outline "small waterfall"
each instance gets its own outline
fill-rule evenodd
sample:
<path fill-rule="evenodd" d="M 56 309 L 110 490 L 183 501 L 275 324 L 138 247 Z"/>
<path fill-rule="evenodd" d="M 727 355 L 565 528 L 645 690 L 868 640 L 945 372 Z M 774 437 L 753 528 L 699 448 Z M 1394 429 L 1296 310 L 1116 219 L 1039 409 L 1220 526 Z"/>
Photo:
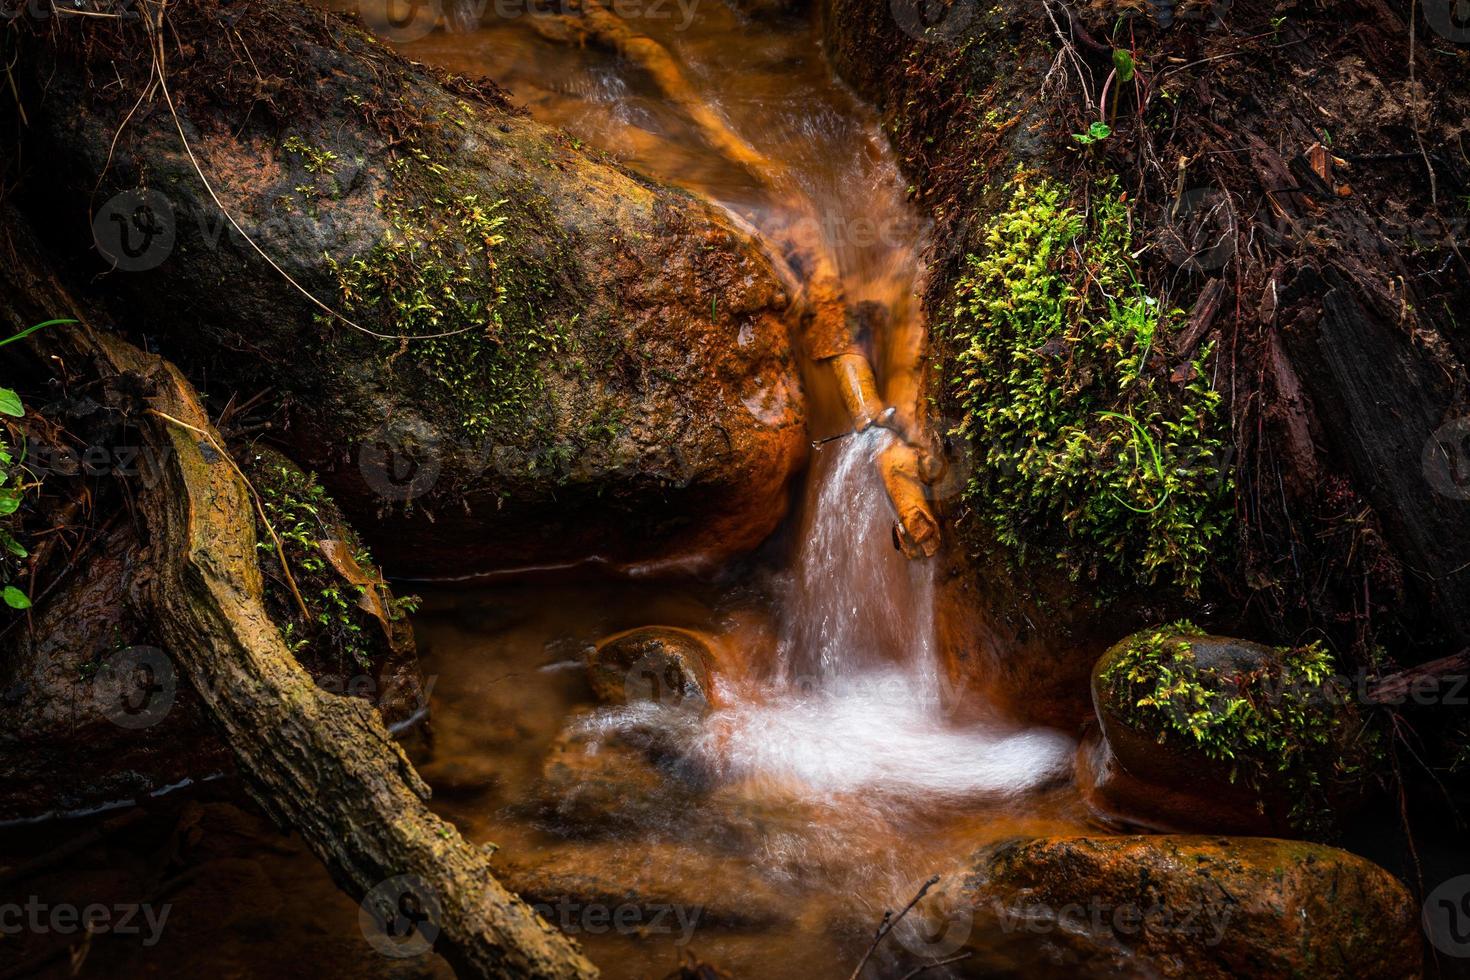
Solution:
<path fill-rule="evenodd" d="M 919 793 L 940 798 L 1013 795 L 1069 770 L 1073 741 L 1055 732 L 1009 731 L 997 726 L 956 726 L 950 723 L 935 635 L 934 561 L 908 561 L 891 543 L 894 514 L 873 462 L 895 436 L 882 429 L 871 429 L 829 445 L 815 466 L 790 592 L 783 605 L 775 677 L 765 689 L 720 710 L 710 718 L 696 750 L 728 778 L 769 779 L 821 798 L 855 792 L 903 797 Z"/>
<path fill-rule="evenodd" d="M 790 687 L 827 687 L 847 676 L 889 665 L 913 669 L 933 679 L 935 671 L 933 562 L 909 562 L 891 544 L 892 509 L 875 467 L 876 458 L 895 436 L 877 428 L 848 437 L 823 449 L 812 478 L 813 493 L 796 562 L 792 593 L 783 609 L 778 664 L 783 682 Z"/>

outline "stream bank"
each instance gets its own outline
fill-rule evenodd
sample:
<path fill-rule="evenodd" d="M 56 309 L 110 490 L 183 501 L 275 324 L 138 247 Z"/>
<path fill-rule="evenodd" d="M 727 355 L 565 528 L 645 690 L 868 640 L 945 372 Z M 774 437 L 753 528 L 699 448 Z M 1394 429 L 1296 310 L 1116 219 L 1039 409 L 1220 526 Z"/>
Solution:
<path fill-rule="evenodd" d="M 1187 352 L 1184 372 L 1171 364 L 1167 382 L 1149 349 L 1126 348 L 1139 412 L 1113 411 L 1115 428 L 1088 435 L 1108 446 L 1102 484 L 1089 472 L 1077 475 L 1094 502 L 1111 486 L 1137 506 L 1086 515 L 1081 525 L 1100 535 L 1114 533 L 1124 556 L 1162 574 L 1154 584 L 1109 585 L 1108 562 L 1087 559 L 1088 541 L 1050 539 L 1061 564 L 1072 563 L 1081 573 L 1076 581 L 1037 556 L 1047 549 L 1036 544 L 1021 568 L 992 560 L 975 563 L 980 509 L 962 477 L 936 495 L 959 531 L 939 565 L 905 563 L 893 550 L 887 534 L 891 521 L 882 489 L 873 478 L 871 462 L 893 436 L 878 432 L 842 439 L 817 450 L 793 519 L 781 525 L 786 491 L 768 485 L 758 520 L 780 530 L 732 542 L 719 496 L 710 504 L 713 520 L 691 519 L 693 540 L 705 536 L 741 559 L 703 563 L 713 574 L 692 580 L 678 574 L 599 588 L 576 584 L 590 569 L 561 570 L 574 581 L 563 585 L 525 573 L 508 577 L 514 585 L 484 593 L 448 593 L 428 586 L 429 603 L 417 621 L 426 668 L 437 681 L 431 744 L 415 748 L 416 765 L 438 792 L 434 808 L 474 843 L 496 842 L 504 850 L 485 866 L 557 926 L 567 929 L 564 908 L 633 909 L 637 921 L 626 931 L 580 933 L 593 960 L 634 977 L 663 969 L 684 933 L 654 928 L 657 908 L 700 910 L 699 952 L 750 975 L 841 974 L 861 955 L 882 908 L 900 906 L 930 871 L 942 871 L 947 881 L 963 880 L 965 869 L 987 867 L 1006 836 L 1049 839 L 1098 832 L 1070 784 L 1070 736 L 1088 712 L 1086 674 L 1100 649 L 1140 622 L 1162 623 L 1166 614 L 1185 607 L 1207 623 L 1242 625 L 1220 609 L 1220 582 L 1189 571 L 1225 530 L 1202 521 L 1193 525 L 1163 504 L 1148 478 L 1165 474 L 1133 466 L 1133 482 L 1113 487 L 1106 481 L 1127 474 L 1126 455 L 1117 451 L 1131 434 L 1142 444 L 1154 424 L 1188 422 L 1175 430 L 1206 444 L 1219 387 L 1209 353 Z M 925 345 L 922 310 L 914 300 L 916 221 L 901 205 L 902 183 L 863 109 L 830 82 L 808 34 L 794 35 L 788 23 L 766 34 L 717 11 L 690 39 L 674 38 L 667 45 L 694 66 L 729 68 L 718 53 L 736 31 L 748 46 L 735 61 L 755 91 L 748 102 L 730 99 L 718 78 L 695 72 L 709 101 L 747 132 L 766 126 L 763 141 L 808 154 L 804 194 L 824 200 L 841 217 L 867 207 L 899 218 L 882 234 L 851 243 L 839 237 L 857 230 L 850 218 L 838 217 L 839 265 L 868 305 L 857 319 L 891 404 L 909 404 L 919 390 L 911 371 L 896 369 Z M 585 158 L 608 167 L 599 177 L 634 194 L 636 184 L 673 209 L 687 207 L 711 222 L 713 247 L 733 251 L 736 263 L 760 280 L 757 318 L 787 311 L 771 290 L 788 286 L 780 263 L 801 252 L 782 245 L 781 227 L 793 222 L 748 185 L 748 177 L 699 146 L 678 118 L 628 65 L 604 53 L 587 56 L 594 69 L 558 79 L 535 94 L 532 110 L 571 129 L 570 137 L 526 129 L 539 152 L 559 152 L 552 165 Z M 1148 895 L 1130 893 L 1132 866 L 1175 853 L 1221 861 L 1255 888 L 1273 875 L 1283 894 L 1297 896 L 1294 862 L 1325 861 L 1362 886 L 1352 904 L 1329 910 L 1293 941 L 1309 952 L 1326 943 L 1366 975 L 1413 974 L 1418 942 L 1408 894 L 1383 873 L 1339 852 L 1305 848 L 1282 855 L 1245 843 L 1222 858 L 1206 844 L 1160 837 L 1138 843 L 1144 856 L 1110 864 L 1099 872 L 1123 889 L 1108 900 L 1138 906 Z M 1115 266 L 1134 252 L 1119 228 L 1130 223 L 1129 190 L 1108 184 L 1078 205 L 1057 182 L 1010 177 L 990 187 L 973 210 L 959 209 L 978 257 L 958 279 L 930 275 L 927 288 L 952 291 L 951 301 L 964 306 L 972 331 L 994 313 L 985 300 L 996 274 L 984 266 L 987 257 L 1011 247 L 1028 260 L 1051 255 L 1041 245 L 1071 245 L 1083 227 L 1103 241 L 1080 250 L 1083 266 L 1106 291 L 1124 288 L 1121 268 L 1092 268 L 1093 261 Z M 704 644 L 717 668 L 708 682 L 713 714 L 666 711 L 665 703 L 598 706 L 583 677 L 589 649 L 622 630 L 652 625 L 679 628 L 689 644 Z M 955 971 L 1011 970 L 1020 975 L 1066 975 L 1079 967 L 1074 952 L 1056 956 L 1032 936 L 1046 928 L 1045 912 L 1067 907 L 1075 895 L 1064 888 L 1025 900 L 1042 921 L 1023 936 L 1001 923 L 983 925 L 973 939 L 973 961 Z M 499 559 L 546 530 L 513 505 L 507 518 L 472 509 L 447 529 L 405 506 L 403 518 L 427 534 L 465 545 L 463 571 L 476 571 L 474 558 Z M 445 63 L 457 56 L 473 67 L 499 56 L 496 74 L 522 87 L 537 74 L 536 58 L 546 55 L 545 37 L 524 49 L 511 42 L 502 24 L 462 37 L 434 32 L 418 41 Z M 946 367 L 961 362 L 979 384 L 991 383 L 973 335 L 962 352 L 945 348 L 960 335 L 945 332 L 944 308 L 931 302 L 927 322 L 940 325 L 928 384 L 954 418 L 940 425 L 960 437 L 976 431 L 973 411 L 952 404 Z M 848 422 L 832 383 L 802 366 L 806 425 L 790 419 L 778 425 L 788 450 L 811 436 L 842 435 Z M 496 141 L 444 93 L 464 95 L 464 83 L 429 77 L 379 53 L 348 32 L 346 46 L 378 71 L 403 72 L 457 123 Z M 347 505 L 365 532 L 388 544 L 389 573 L 426 567 L 433 558 L 409 554 L 418 539 L 403 537 L 397 518 L 384 522 L 360 498 L 353 502 L 349 473 Z M 178 331 L 124 330 L 154 346 L 165 345 L 211 388 L 238 382 L 240 368 L 200 355 Z M 624 137 L 641 168 L 721 202 L 729 217 L 635 176 L 578 144 L 596 145 L 611 133 Z M 1095 936 L 1106 950 L 1098 960 L 1088 950 L 1080 954 L 1089 971 L 1140 969 L 1179 950 L 1149 942 L 1118 947 L 1116 929 Z M 911 922 L 874 961 L 874 971 L 897 973 L 940 953 Z M 1267 914 L 1268 926 L 1230 953 L 1269 971 L 1289 969 L 1295 951 L 1283 948 Z M 316 138 L 280 145 L 292 167 L 336 182 L 337 168 Z M 1035 867 L 1044 878 L 1058 854 L 1063 885 L 1090 845 L 1038 844 Z M 1162 497 L 1179 505 L 1197 504 L 1222 490 L 1192 471 Z M 478 84 L 481 112 L 499 128 L 529 126 L 488 87 Z M 131 314 L 148 292 L 133 284 L 102 297 L 114 315 Z M 1162 529 L 1187 530 L 1193 536 L 1171 549 L 1168 535 L 1156 536 L 1157 524 L 1125 515 L 1154 506 L 1170 520 Z M 1034 525 L 990 513 L 994 531 L 1026 544 Z M 287 14 L 288 35 L 308 48 L 321 42 L 313 22 Z M 1042 357 L 1072 363 L 1074 339 L 1039 337 Z M 301 452 L 300 427 L 310 425 L 311 411 L 336 412 L 309 406 L 288 412 L 288 442 Z M 961 450 L 956 454 L 983 484 L 996 454 Z M 1138 310 L 1152 335 L 1176 348 L 1168 320 L 1149 314 L 1152 299 Z M 1042 285 L 1063 315 L 1088 305 L 1058 285 Z M 1033 81 L 1044 60 L 1033 56 L 1006 77 L 1018 87 Z M 693 298 L 676 290 L 677 318 L 703 315 L 703 294 Z M 585 553 L 585 540 L 558 540 L 537 559 Z M 656 525 L 665 499 L 654 493 L 638 499 L 637 509 Z M 470 209 L 472 231 L 493 237 L 504 227 Z M 233 314 L 196 297 L 190 309 L 227 322 Z M 1338 927 L 1355 918 L 1390 924 L 1375 934 Z M 1199 897 L 1185 889 L 1170 897 L 1169 908 L 1185 913 Z M 1016 729 L 1016 718 L 1055 724 L 1062 733 Z M 894 64 L 868 53 L 862 59 L 869 70 L 897 74 Z M 159 162 L 156 128 L 139 153 L 145 162 Z M 1211 964 L 1213 946 L 1185 942 L 1187 952 Z M 337 207 L 329 186 L 311 185 L 322 208 Z M 629 109 L 609 124 L 586 105 Z M 475 267 L 476 286 L 494 285 L 493 266 Z M 641 524 L 607 532 L 633 540 L 648 534 Z M 783 384 L 794 385 L 793 355 L 782 353 Z M 657 546 L 627 552 L 640 557 L 667 555 L 662 534 Z M 298 317 L 291 340 L 310 330 L 324 325 Z M 912 169 L 914 135 L 896 141 Z M 766 402 L 742 400 L 745 411 L 759 421 Z M 627 383 L 638 395 L 659 385 L 642 378 Z M 777 452 L 781 480 L 798 464 Z M 28 200 L 34 217 L 44 212 L 44 194 Z M 1104 411 L 1131 407 L 1104 401 L 1083 403 Z M 500 521 L 519 524 L 507 539 L 497 536 Z M 930 617 L 936 587 L 942 592 L 937 623 Z M 1063 127 L 1050 134 L 1069 146 L 1075 142 Z M 657 310 L 641 326 L 656 328 L 665 321 Z M 494 166 L 514 170 L 519 160 L 511 154 Z M 1201 336 L 1207 351 L 1218 353 L 1220 340 Z M 74 230 L 47 234 L 53 248 Z M 313 256 L 301 255 L 299 262 L 322 273 Z M 711 303 L 710 325 L 719 321 L 719 301 Z M 743 493 L 745 476 L 733 476 L 730 483 Z M 780 106 L 776 124 L 761 115 Z M 410 239 L 438 238 L 420 228 Z M 900 54 L 908 78 L 914 59 Z M 316 365 L 291 366 L 305 377 Z M 1055 516 L 1038 506 L 1033 520 Z M 683 353 L 688 337 L 669 341 Z M 655 428 L 667 429 L 671 420 L 660 415 Z M 1024 26 L 1023 14 L 1012 13 L 1010 23 Z M 208 210 L 196 189 L 192 205 Z M 175 158 L 173 175 L 189 176 Z M 155 302 L 141 308 L 162 318 Z M 800 242 L 805 231 L 789 233 L 789 242 Z M 388 232 L 377 226 L 362 241 Z M 424 961 L 423 971 L 438 969 L 437 961 Z M 709 380 L 698 366 L 689 377 Z M 1099 837 L 1105 851 L 1117 838 Z M 737 347 L 746 333 L 743 327 L 734 333 Z M 316 437 L 335 446 L 336 435 Z M 1027 237 L 1041 227 L 1043 241 Z M 400 352 L 386 362 L 396 370 Z M 722 409 L 738 413 L 727 397 Z M 1009 159 L 998 170 L 1013 174 Z M 218 338 L 199 345 L 207 353 Z M 215 130 L 209 143 L 226 138 Z"/>

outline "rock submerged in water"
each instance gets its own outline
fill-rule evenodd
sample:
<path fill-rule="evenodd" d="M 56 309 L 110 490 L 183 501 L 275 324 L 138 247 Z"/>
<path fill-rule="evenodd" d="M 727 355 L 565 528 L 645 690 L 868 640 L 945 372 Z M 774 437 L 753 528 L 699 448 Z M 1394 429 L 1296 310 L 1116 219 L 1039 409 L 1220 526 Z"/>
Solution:
<path fill-rule="evenodd" d="M 605 702 L 617 704 L 646 701 L 699 711 L 705 711 L 712 702 L 712 672 L 714 658 L 706 641 L 693 631 L 668 627 L 643 627 L 609 637 L 587 652 L 589 679 L 596 694 Z"/>
<path fill-rule="evenodd" d="M 1105 820 L 1160 830 L 1308 836 L 1330 832 L 1337 812 L 1355 805 L 1365 794 L 1378 744 L 1341 681 L 1333 676 L 1326 652 L 1317 647 L 1274 648 L 1236 639 L 1205 635 L 1187 624 L 1176 624 L 1128 636 L 1099 659 L 1092 674 L 1093 699 L 1100 727 L 1085 739 L 1077 755 L 1077 782 L 1090 809 Z"/>
<path fill-rule="evenodd" d="M 952 909 L 946 927 L 947 947 L 973 954 L 957 965 L 962 976 L 994 976 L 997 963 L 1014 946 L 1035 949 L 1039 937 L 1051 961 L 1080 975 L 1186 977 L 1202 980 L 1248 976 L 1353 976 L 1360 979 L 1420 977 L 1422 958 L 1417 911 L 1408 890 L 1388 872 L 1360 857 L 1323 845 L 1269 839 L 1190 836 L 1048 838 L 1004 842 L 977 853 L 966 876 L 944 890 Z"/>

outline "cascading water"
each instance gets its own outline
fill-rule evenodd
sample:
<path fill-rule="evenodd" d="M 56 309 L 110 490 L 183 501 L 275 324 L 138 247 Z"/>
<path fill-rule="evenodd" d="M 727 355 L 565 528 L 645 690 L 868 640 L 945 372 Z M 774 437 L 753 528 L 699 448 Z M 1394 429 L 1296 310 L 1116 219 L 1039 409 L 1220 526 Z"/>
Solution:
<path fill-rule="evenodd" d="M 786 603 L 782 606 L 774 670 L 765 678 L 737 678 L 725 686 L 727 701 L 699 725 L 679 707 L 646 703 L 601 710 L 584 724 L 584 731 L 607 735 L 649 730 L 678 734 L 672 745 L 687 772 L 692 766 L 730 782 L 778 784 L 784 793 L 826 800 L 853 793 L 949 798 L 1019 795 L 1070 770 L 1073 740 L 1052 731 L 1015 731 L 989 724 L 952 725 L 949 714 L 955 702 L 944 687 L 934 637 L 934 564 L 906 559 L 890 544 L 892 512 L 872 462 L 894 436 L 876 427 L 831 444 L 819 461 Z"/>
<path fill-rule="evenodd" d="M 1053 778 L 1070 765 L 1072 740 L 1054 732 L 1008 732 L 997 726 L 951 726 L 934 636 L 934 563 L 905 559 L 890 543 L 892 512 L 872 462 L 893 435 L 876 427 L 830 445 L 818 464 L 788 598 L 781 610 L 774 676 L 763 682 L 735 686 L 736 697 L 712 716 L 690 750 L 727 779 L 770 779 L 820 797 L 861 791 L 885 794 L 934 794 L 952 798 L 1020 793 Z"/>
<path fill-rule="evenodd" d="M 836 86 L 807 39 L 795 33 L 757 32 L 716 5 L 682 27 L 649 19 L 632 26 L 658 41 L 686 74 L 688 91 L 718 123 L 692 125 L 689 104 L 680 104 L 625 59 L 548 42 L 534 18 L 485 22 L 477 33 L 433 33 L 409 49 L 416 56 L 469 72 L 488 71 L 530 102 L 537 115 L 628 159 L 635 166 L 703 193 L 776 242 L 816 241 L 829 257 L 850 306 L 865 303 L 881 311 L 866 339 L 886 403 L 911 411 L 918 399 L 916 361 L 922 356 L 924 329 L 916 301 L 918 221 L 903 199 L 900 175 L 870 119 Z M 723 705 L 697 733 L 680 723 L 687 760 L 732 779 L 773 778 L 825 793 L 881 788 L 955 796 L 1018 793 L 1047 780 L 1067 765 L 1071 742 L 1059 735 L 952 726 L 935 638 L 933 562 L 907 560 L 892 546 L 893 510 L 875 467 L 876 457 L 896 436 L 875 427 L 828 443 L 815 453 L 792 566 L 775 585 L 775 649 L 749 658 L 767 668 L 722 677 Z M 809 370 L 808 399 L 814 427 L 835 433 L 850 426 L 828 378 Z M 612 731 L 655 724 L 647 705 L 605 711 L 587 722 L 587 728 Z M 732 146 L 762 162 L 738 164 L 728 156 Z"/>
<path fill-rule="evenodd" d="M 936 561 L 908 559 L 894 547 L 895 510 L 875 463 L 899 436 L 877 426 L 856 432 L 830 372 L 810 362 L 803 373 L 810 432 L 830 439 L 814 452 L 803 499 L 790 523 L 790 560 L 772 569 L 769 555 L 718 583 L 659 580 L 544 588 L 531 585 L 476 599 L 469 614 L 418 617 L 434 653 L 433 669 L 473 676 L 457 704 L 435 706 L 439 732 L 463 748 L 441 754 L 447 782 L 481 766 L 494 769 L 496 802 L 446 803 L 447 811 L 531 864 L 541 859 L 616 892 L 646 890 L 703 906 L 775 884 L 804 918 L 796 933 L 702 938 L 698 947 L 745 976 L 847 976 L 858 954 L 828 923 L 861 921 L 866 938 L 885 907 L 899 907 L 926 876 L 958 869 L 976 846 L 1007 835 L 1078 830 L 1081 805 L 1058 777 L 1070 772 L 1073 742 L 1055 731 L 1015 729 L 976 710 L 974 692 L 953 687 L 936 638 Z M 903 180 L 872 116 L 832 80 L 808 26 L 744 22 L 724 4 L 701 5 L 688 29 L 651 19 L 637 23 L 683 67 L 687 91 L 736 136 L 717 139 L 633 62 L 605 49 L 558 44 L 530 23 L 488 18 L 471 34 L 434 33 L 404 47 L 409 56 L 457 71 L 495 76 L 538 116 L 643 171 L 716 201 L 765 240 L 775 255 L 819 242 L 836 273 L 883 403 L 915 415 L 926 334 L 918 300 L 920 222 L 904 199 Z M 694 630 L 718 648 L 713 711 L 645 700 L 618 707 L 588 707 L 580 651 L 613 633 L 654 624 Z M 639 964 L 622 945 L 607 960 L 630 978 L 664 974 L 666 962 Z M 762 164 L 736 164 L 725 152 L 747 140 Z"/>
<path fill-rule="evenodd" d="M 781 679 L 788 687 L 827 686 L 859 671 L 868 671 L 887 664 L 910 662 L 925 670 L 933 663 L 932 638 L 933 580 L 932 563 L 906 561 L 890 543 L 891 509 L 875 468 L 876 456 L 894 437 L 885 430 L 875 428 L 829 444 L 819 453 L 812 479 L 814 488 L 793 575 L 789 601 L 782 611 L 778 661 Z"/>

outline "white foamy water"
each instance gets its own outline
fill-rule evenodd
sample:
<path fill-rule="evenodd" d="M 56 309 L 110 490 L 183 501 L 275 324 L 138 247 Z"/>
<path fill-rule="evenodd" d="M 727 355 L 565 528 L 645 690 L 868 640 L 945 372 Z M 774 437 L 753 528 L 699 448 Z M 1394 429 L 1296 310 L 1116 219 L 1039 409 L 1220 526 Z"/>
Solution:
<path fill-rule="evenodd" d="M 727 781 L 772 781 L 799 795 L 828 798 L 857 792 L 950 799 L 1013 796 L 1069 774 L 1076 743 L 1056 731 L 1015 729 L 999 724 L 953 724 L 950 710 L 965 693 L 944 689 L 934 635 L 934 562 L 906 560 L 891 544 L 893 513 L 873 463 L 894 436 L 877 429 L 831 445 L 815 476 L 802 543 L 782 617 L 775 675 L 769 682 L 734 685 L 726 704 L 703 720 L 680 714 L 679 709 L 645 703 L 602 712 L 589 725 L 595 732 L 659 731 L 674 735 L 675 753 L 687 763 Z"/>
<path fill-rule="evenodd" d="M 956 727 L 945 724 L 940 706 L 912 673 L 897 671 L 864 675 L 806 696 L 779 695 L 768 701 L 751 702 L 723 710 L 710 717 L 700 750 L 729 778 L 767 777 L 800 783 L 817 795 L 839 795 L 860 791 L 894 795 L 922 794 L 954 798 L 1015 795 L 1069 773 L 1074 743 L 1059 733 L 1043 730 L 1008 732 L 1003 729 L 976 726 Z"/>

